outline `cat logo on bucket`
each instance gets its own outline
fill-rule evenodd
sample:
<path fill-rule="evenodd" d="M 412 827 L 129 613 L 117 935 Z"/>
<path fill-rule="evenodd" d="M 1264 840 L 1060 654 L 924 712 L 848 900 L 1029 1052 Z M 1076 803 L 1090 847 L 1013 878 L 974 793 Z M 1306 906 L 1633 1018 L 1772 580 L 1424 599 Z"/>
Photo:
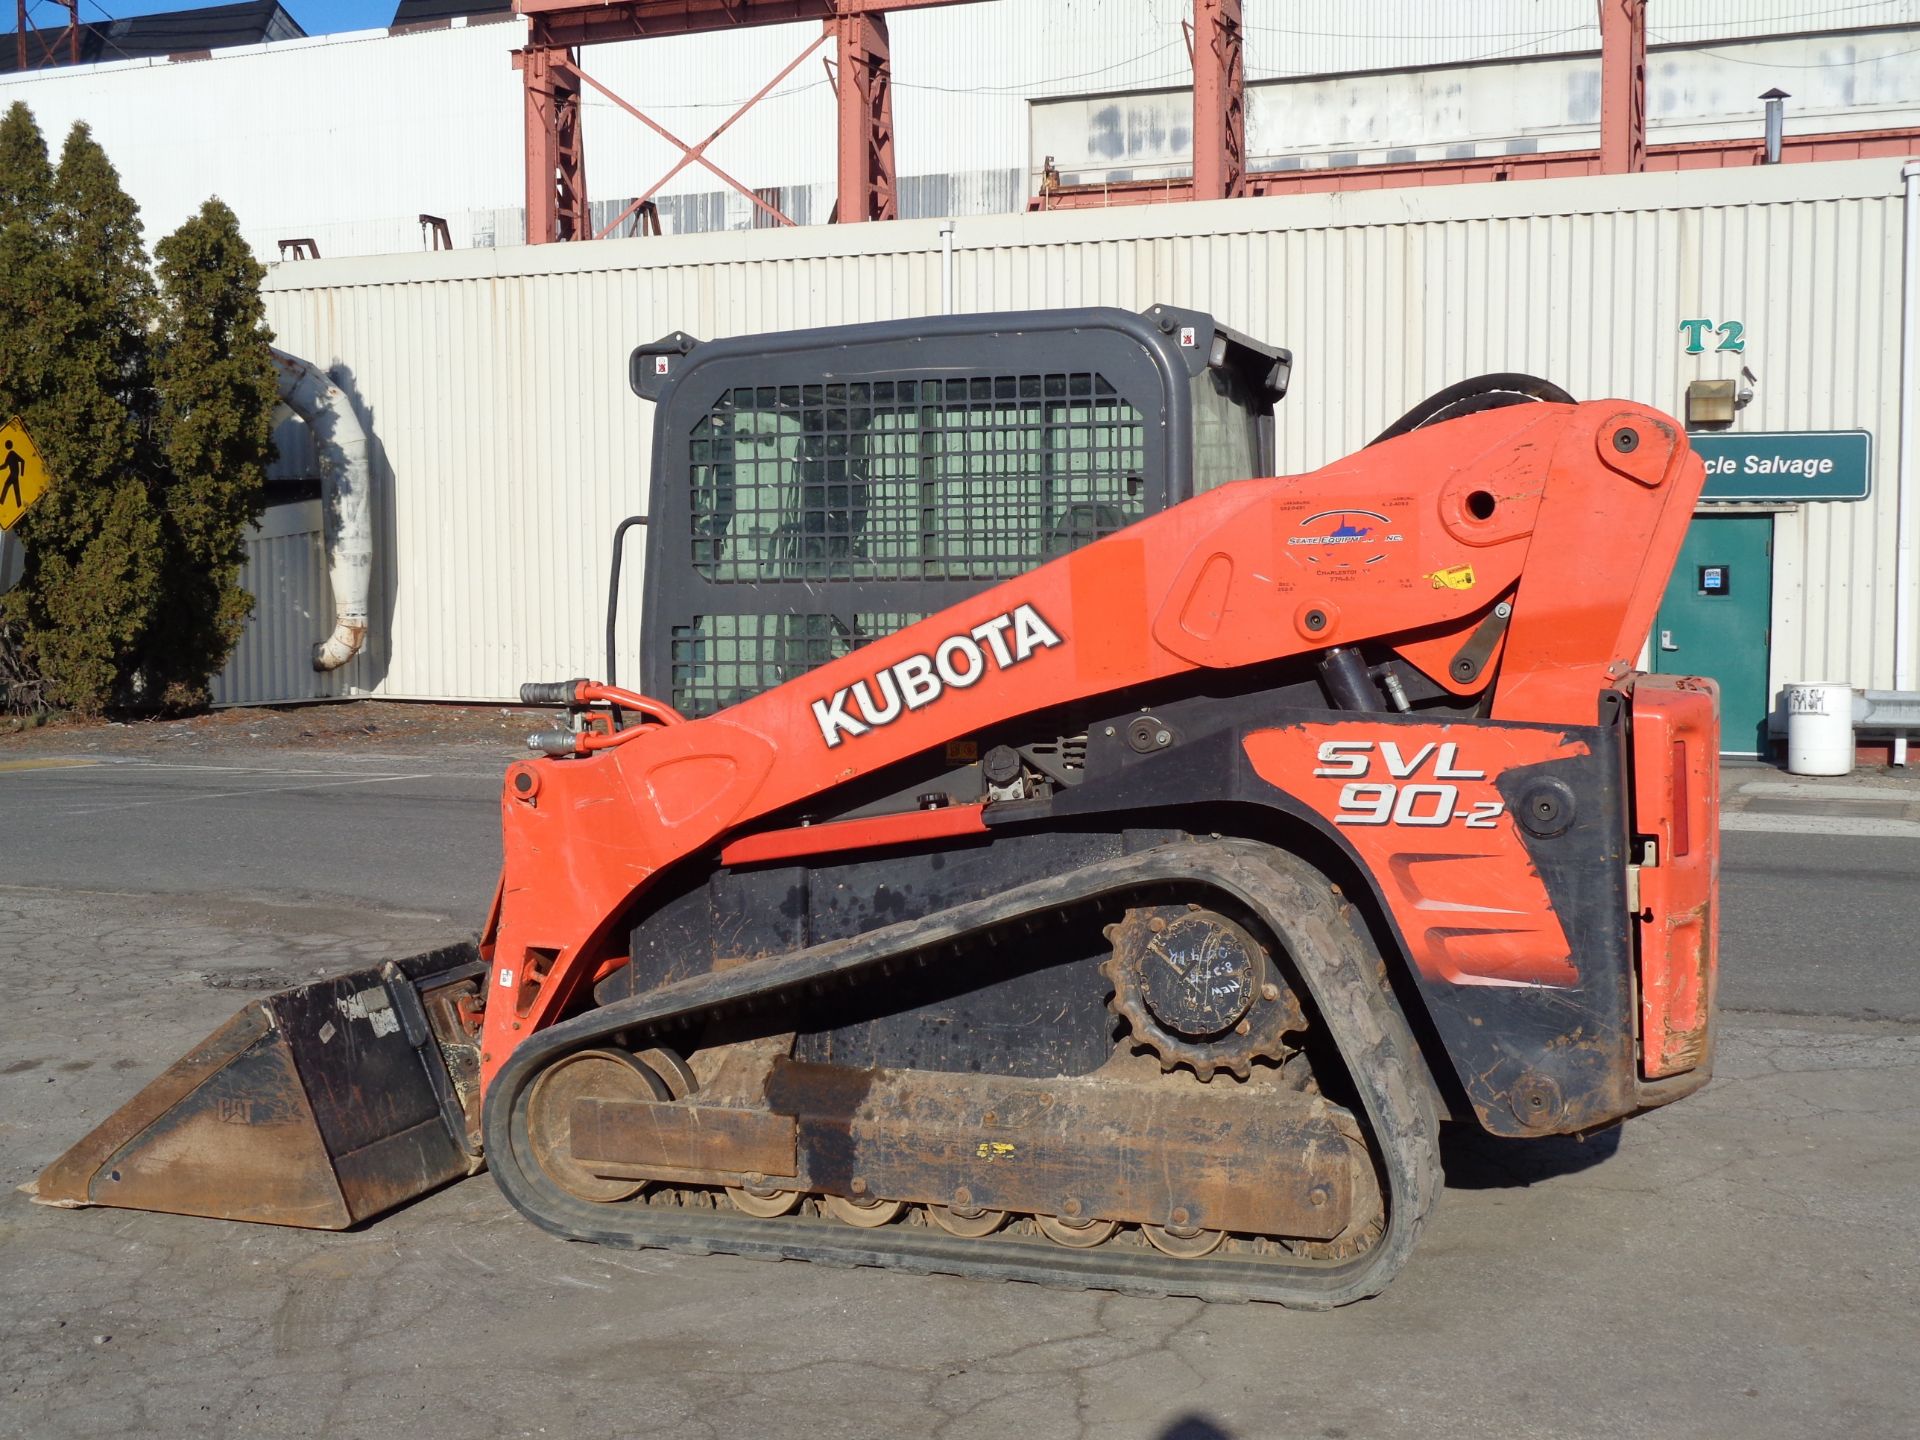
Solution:
<path fill-rule="evenodd" d="M 1035 652 L 1064 643 L 1031 604 L 1023 604 L 966 631 L 944 638 L 928 653 L 917 653 L 812 703 L 812 713 L 828 748 L 835 748 L 847 737 L 857 737 L 937 701 L 947 688 L 966 689 L 983 679 L 990 667 L 1003 670 L 1031 657 Z"/>

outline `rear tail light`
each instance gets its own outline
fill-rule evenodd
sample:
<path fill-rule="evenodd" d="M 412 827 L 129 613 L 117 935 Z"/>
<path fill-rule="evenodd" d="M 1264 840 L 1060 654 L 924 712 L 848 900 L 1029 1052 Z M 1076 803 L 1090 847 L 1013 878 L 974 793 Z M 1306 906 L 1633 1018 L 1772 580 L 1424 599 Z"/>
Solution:
<path fill-rule="evenodd" d="M 1638 948 L 1642 1075 L 1651 1081 L 1695 1069 L 1707 1059 L 1717 964 L 1718 773 L 1718 692 L 1710 680 L 1644 675 L 1636 677 L 1632 697 L 1634 833 L 1654 840 L 1653 862 L 1639 871 Z"/>
<path fill-rule="evenodd" d="M 1688 777 L 1688 757 L 1686 740 L 1674 740 L 1671 749 L 1671 814 L 1673 855 L 1676 859 L 1686 857 L 1691 851 L 1690 799 Z"/>

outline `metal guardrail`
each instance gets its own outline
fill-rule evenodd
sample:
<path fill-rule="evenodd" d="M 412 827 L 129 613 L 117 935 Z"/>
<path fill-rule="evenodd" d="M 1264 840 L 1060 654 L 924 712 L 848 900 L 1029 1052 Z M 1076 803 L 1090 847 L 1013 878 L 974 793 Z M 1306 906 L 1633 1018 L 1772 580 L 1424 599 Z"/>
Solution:
<path fill-rule="evenodd" d="M 1920 732 L 1920 692 L 1906 691 L 1870 691 L 1856 691 L 1853 704 L 1853 724 L 1856 732 L 1866 731 L 1876 733 Z"/>
<path fill-rule="evenodd" d="M 1856 690 L 1853 695 L 1852 726 L 1856 734 L 1920 734 L 1920 692 L 1904 691 Z M 1785 737 L 1787 730 L 1787 715 L 1783 690 L 1769 719 L 1768 730 L 1770 737 Z"/>

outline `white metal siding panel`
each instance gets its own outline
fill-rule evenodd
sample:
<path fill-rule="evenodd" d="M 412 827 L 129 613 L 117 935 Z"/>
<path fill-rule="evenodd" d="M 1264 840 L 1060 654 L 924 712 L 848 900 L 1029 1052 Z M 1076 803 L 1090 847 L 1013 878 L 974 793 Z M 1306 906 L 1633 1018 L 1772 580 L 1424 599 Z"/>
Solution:
<path fill-rule="evenodd" d="M 307 424 L 284 405 L 276 408 L 272 438 L 277 454 L 266 470 L 271 481 L 300 481 L 317 480 L 321 473 L 311 431 Z"/>
<path fill-rule="evenodd" d="M 225 669 L 210 686 L 214 705 L 255 705 L 329 698 L 349 694 L 356 683 L 365 683 L 365 661 L 358 659 L 331 675 L 316 674 L 310 662 L 314 645 L 332 630 L 333 618 L 322 539 L 319 501 L 272 506 L 251 537 L 240 583 L 256 598 L 253 616 Z"/>
<path fill-rule="evenodd" d="M 634 319 L 651 308 L 632 293 L 611 294 L 626 277 L 580 273 L 548 277 L 542 285 L 437 281 L 407 286 L 359 286 L 301 292 L 291 313 L 276 296 L 274 323 L 286 344 L 326 365 L 359 406 L 373 442 L 376 579 L 367 674 L 353 682 L 378 693 L 446 698 L 506 697 L 523 679 L 599 670 L 595 655 L 572 642 L 591 634 L 602 603 L 599 553 L 616 519 L 642 506 L 644 459 L 642 408 L 625 387 L 625 356 L 638 336 L 673 327 Z"/>
<path fill-rule="evenodd" d="M 510 23 L 396 36 L 375 32 L 220 51 L 210 60 L 175 64 L 159 59 L 0 76 L 0 107 L 20 98 L 29 104 L 55 152 L 73 121 L 87 120 L 142 208 L 150 240 L 172 230 L 215 193 L 235 208 L 256 251 L 271 256 L 278 237 L 313 236 L 325 253 L 421 248 L 416 216 L 522 203 L 520 84 L 508 61 L 523 27 Z"/>
<path fill-rule="evenodd" d="M 1920 0 L 1791 0 L 1657 0 L 1649 6 L 1648 35 L 1653 42 L 1714 40 L 1744 35 L 1787 34 L 1845 26 L 1871 26 L 1920 22 Z"/>
<path fill-rule="evenodd" d="M 1208 309 L 1230 324 L 1295 348 L 1296 388 L 1279 412 L 1282 469 L 1309 470 L 1351 451 L 1425 394 L 1473 373 L 1513 369 L 1543 373 L 1583 395 L 1624 394 L 1677 411 L 1687 379 L 1737 376 L 1742 360 L 1761 378 L 1741 429 L 1866 428 L 1875 434 L 1875 496 L 1860 505 L 1811 505 L 1780 517 L 1773 679 L 1844 678 L 1861 685 L 1890 686 L 1899 269 L 1899 162 L 1895 161 L 1475 186 L 966 220 L 955 235 L 958 305 L 973 310 L 1166 301 Z M 938 308 L 938 227 L 900 224 L 315 263 L 276 268 L 269 281 L 269 317 L 288 348 L 328 365 L 358 399 L 374 437 L 379 588 L 369 686 L 394 697 L 509 698 L 521 680 L 599 671 L 607 539 L 618 519 L 644 507 L 651 410 L 625 387 L 629 347 L 677 328 L 707 336 L 911 316 Z M 1684 356 L 1678 321 L 1693 316 L 1743 320 L 1750 342 L 1745 355 Z M 641 546 L 632 544 L 623 614 L 637 610 Z"/>
<path fill-rule="evenodd" d="M 1409 0 L 1385 4 L 1308 7 L 1275 0 L 1248 0 L 1244 10 L 1248 78 L 1335 73 L 1352 70 L 1462 63 L 1471 60 L 1582 49 L 1598 43 L 1597 7 L 1589 0 L 1456 0 L 1443 6 Z"/>

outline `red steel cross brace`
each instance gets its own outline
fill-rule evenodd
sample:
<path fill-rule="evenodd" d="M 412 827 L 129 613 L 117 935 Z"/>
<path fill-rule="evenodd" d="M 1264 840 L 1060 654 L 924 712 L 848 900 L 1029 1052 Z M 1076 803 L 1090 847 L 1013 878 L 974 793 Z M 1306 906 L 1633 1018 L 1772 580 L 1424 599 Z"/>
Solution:
<path fill-rule="evenodd" d="M 832 33 L 826 29 L 700 142 L 691 146 L 595 78 L 581 70 L 569 55 L 556 54 L 553 61 L 679 149 L 683 155 L 670 169 L 593 238 L 601 239 L 614 231 L 686 167 L 699 163 L 782 225 L 792 225 L 794 221 L 705 156 L 706 149 L 820 47 Z"/>

